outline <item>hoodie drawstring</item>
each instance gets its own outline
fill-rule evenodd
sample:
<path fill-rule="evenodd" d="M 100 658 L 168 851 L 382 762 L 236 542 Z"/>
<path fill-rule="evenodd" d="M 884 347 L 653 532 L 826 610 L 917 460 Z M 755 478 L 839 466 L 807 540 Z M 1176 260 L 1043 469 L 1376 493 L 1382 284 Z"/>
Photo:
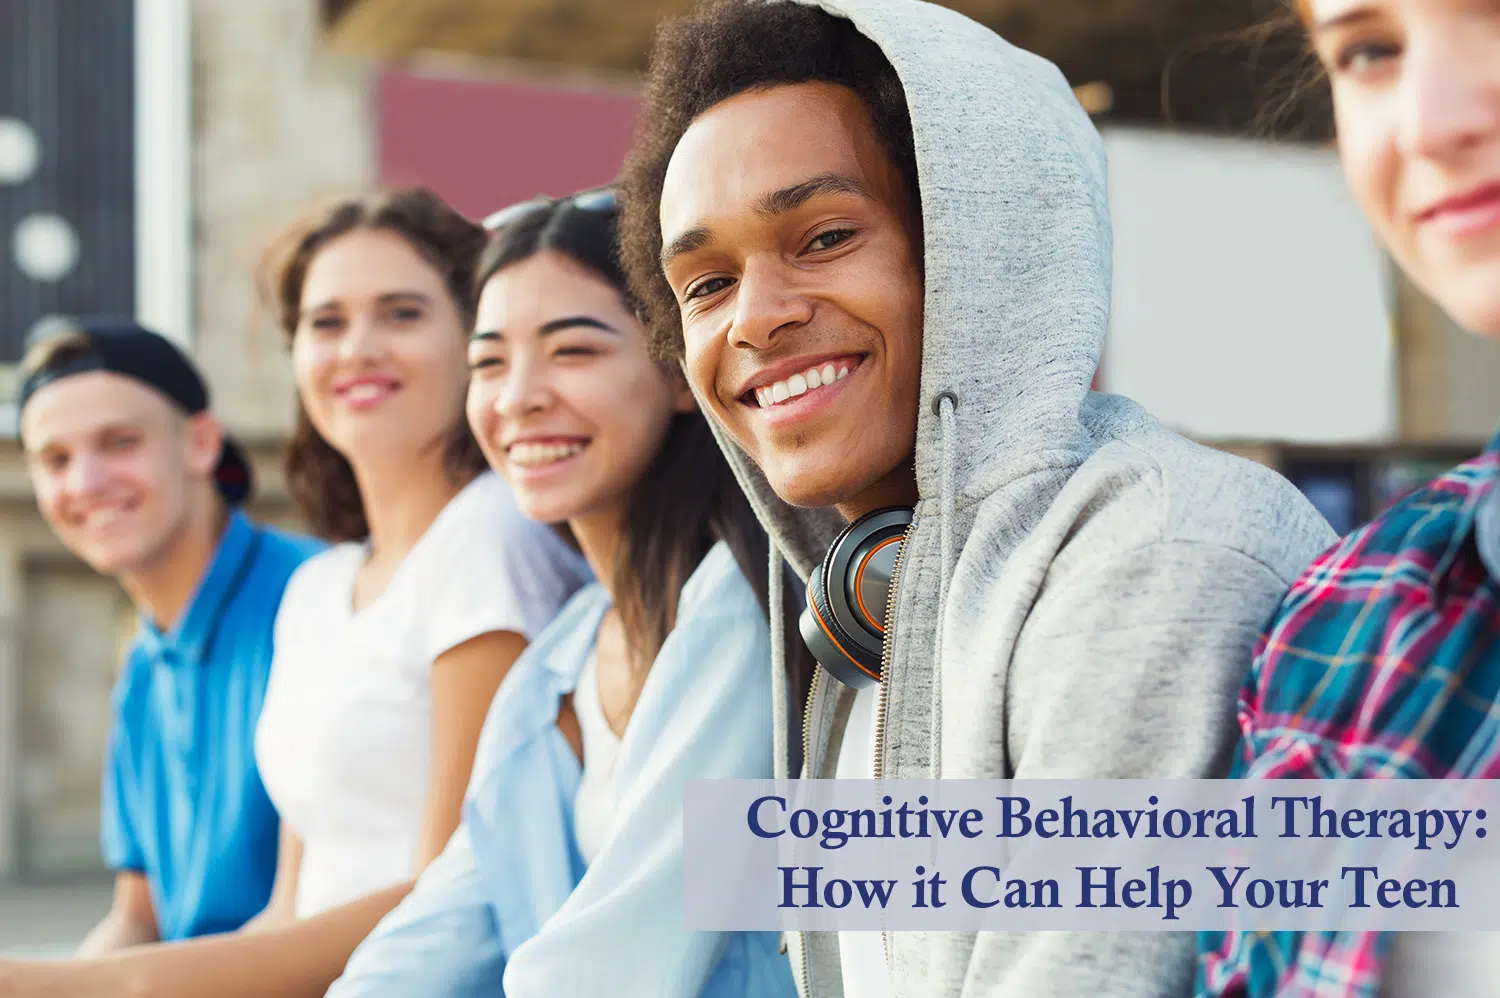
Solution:
<path fill-rule="evenodd" d="M 785 647 L 783 567 L 781 554 L 775 542 L 768 536 L 768 562 L 767 591 L 772 657 L 772 674 L 773 728 L 780 727 L 781 736 L 773 754 L 773 777 L 778 781 L 790 779 L 790 726 L 791 722 L 789 680 Z M 785 930 L 780 933 L 779 952 L 787 955 L 789 945 L 788 934 Z"/>
<path fill-rule="evenodd" d="M 956 418 L 957 398 L 952 391 L 943 391 L 935 398 L 934 409 L 939 418 L 940 453 L 941 457 L 940 474 L 941 557 L 942 573 L 940 584 L 940 602 L 945 599 L 949 573 L 952 566 L 952 550 L 953 522 L 956 506 L 956 491 L 954 482 L 957 440 Z"/>
<path fill-rule="evenodd" d="M 931 731 L 929 753 L 932 779 L 941 779 L 943 623 L 949 579 L 953 566 L 953 538 L 956 509 L 955 469 L 958 436 L 956 424 L 957 395 L 945 390 L 937 395 L 934 401 L 934 412 L 939 417 L 940 459 L 939 496 L 940 536 L 939 620 L 934 651 L 935 659 L 931 690 Z"/>
<path fill-rule="evenodd" d="M 772 653 L 772 681 L 773 717 L 779 725 L 782 743 L 774 755 L 773 775 L 778 780 L 790 779 L 791 723 L 790 697 L 785 640 L 783 565 L 781 553 L 775 542 L 768 539 L 768 562 L 767 595 Z"/>

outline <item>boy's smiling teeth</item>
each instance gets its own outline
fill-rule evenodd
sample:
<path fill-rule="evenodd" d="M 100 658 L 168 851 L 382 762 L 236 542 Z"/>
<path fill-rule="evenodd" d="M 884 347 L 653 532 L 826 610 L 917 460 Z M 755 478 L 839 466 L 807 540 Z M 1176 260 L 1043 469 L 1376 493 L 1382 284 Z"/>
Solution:
<path fill-rule="evenodd" d="M 509 460 L 513 463 L 523 467 L 535 467 L 557 462 L 580 452 L 587 444 L 583 441 L 575 441 L 564 444 L 551 444 L 519 442 L 510 446 L 507 453 Z"/>
<path fill-rule="evenodd" d="M 802 395 L 809 391 L 831 384 L 848 376 L 850 369 L 848 363 L 826 363 L 820 366 L 811 367 L 807 371 L 793 375 L 786 379 L 755 390 L 755 398 L 760 407 L 764 409 Z"/>

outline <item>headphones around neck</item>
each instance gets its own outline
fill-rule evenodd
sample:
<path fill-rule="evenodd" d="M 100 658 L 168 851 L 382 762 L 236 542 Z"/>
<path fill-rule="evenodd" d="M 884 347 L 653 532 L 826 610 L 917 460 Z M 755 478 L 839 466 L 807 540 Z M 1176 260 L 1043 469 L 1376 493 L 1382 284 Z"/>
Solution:
<path fill-rule="evenodd" d="M 833 542 L 820 565 L 812 570 L 807 583 L 807 604 L 798 621 L 802 638 L 818 662 L 839 681 L 858 690 L 880 682 L 887 602 L 896 558 L 914 513 L 910 507 L 890 507 L 869 512 L 846 527 Z"/>

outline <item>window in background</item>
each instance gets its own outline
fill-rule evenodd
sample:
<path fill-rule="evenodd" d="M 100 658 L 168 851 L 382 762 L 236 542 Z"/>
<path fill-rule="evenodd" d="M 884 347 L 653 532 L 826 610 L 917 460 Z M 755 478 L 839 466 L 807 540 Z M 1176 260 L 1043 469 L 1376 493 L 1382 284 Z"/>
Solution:
<path fill-rule="evenodd" d="M 135 305 L 134 0 L 0 0 L 0 401 L 14 397 L 13 370 L 31 330 L 49 316 L 101 312 L 132 313 Z"/>
<path fill-rule="evenodd" d="M 1312 503 L 1341 537 L 1370 518 L 1371 505 L 1367 487 L 1368 473 L 1364 463 L 1356 460 L 1318 460 L 1295 459 L 1287 461 L 1284 474 Z"/>

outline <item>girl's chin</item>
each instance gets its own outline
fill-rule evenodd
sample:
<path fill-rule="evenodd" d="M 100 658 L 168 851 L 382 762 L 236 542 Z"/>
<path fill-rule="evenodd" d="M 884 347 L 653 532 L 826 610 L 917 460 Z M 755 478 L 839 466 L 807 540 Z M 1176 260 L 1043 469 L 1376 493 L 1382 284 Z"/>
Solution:
<path fill-rule="evenodd" d="M 563 497 L 550 490 L 532 490 L 511 481 L 511 490 L 518 508 L 524 517 L 534 522 L 546 524 L 563 524 L 579 513 L 580 506 L 569 497 Z"/>
<path fill-rule="evenodd" d="M 405 464 L 423 462 L 432 456 L 446 454 L 452 428 L 436 428 L 422 429 L 414 426 L 411 419 L 387 419 L 383 417 L 336 427 L 334 432 L 322 434 L 332 447 L 352 463 Z"/>

